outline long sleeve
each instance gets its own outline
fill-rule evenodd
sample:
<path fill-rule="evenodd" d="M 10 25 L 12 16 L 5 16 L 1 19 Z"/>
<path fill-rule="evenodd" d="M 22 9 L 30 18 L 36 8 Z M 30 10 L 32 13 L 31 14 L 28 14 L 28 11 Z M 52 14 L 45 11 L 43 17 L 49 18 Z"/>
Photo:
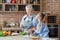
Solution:
<path fill-rule="evenodd" d="M 39 31 L 37 30 L 35 30 L 36 35 L 42 37 L 48 37 L 49 30 L 48 29 L 48 28 L 45 23 L 42 23 Z"/>
<path fill-rule="evenodd" d="M 26 15 L 22 17 L 22 19 L 20 23 L 20 28 L 24 22 L 24 18 L 28 15 Z"/>
<path fill-rule="evenodd" d="M 23 16 L 21 21 L 20 24 L 20 29 L 23 30 L 23 27 L 24 19 L 26 16 L 27 15 Z"/>
<path fill-rule="evenodd" d="M 41 33 L 42 37 L 48 37 L 49 30 L 45 23 L 43 23 L 42 26 L 43 29 L 41 30 L 42 32 L 42 35 Z M 42 30 L 43 30 L 44 31 L 42 31 Z"/>
<path fill-rule="evenodd" d="M 35 17 L 33 20 L 33 26 L 36 27 L 37 27 L 38 21 Z"/>

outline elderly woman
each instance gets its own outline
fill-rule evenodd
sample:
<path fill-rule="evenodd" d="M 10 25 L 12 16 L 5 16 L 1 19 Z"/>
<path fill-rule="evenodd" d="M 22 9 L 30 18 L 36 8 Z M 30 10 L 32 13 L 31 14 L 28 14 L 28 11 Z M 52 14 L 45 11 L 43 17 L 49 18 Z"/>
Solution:
<path fill-rule="evenodd" d="M 34 33 L 36 36 L 43 37 L 48 37 L 49 30 L 48 29 L 47 25 L 43 22 L 42 17 L 43 17 L 41 13 L 38 13 L 36 17 L 34 18 L 33 23 L 33 24 L 36 28 Z"/>
<path fill-rule="evenodd" d="M 33 9 L 32 5 L 28 5 L 24 8 L 26 8 L 26 12 L 27 14 L 23 16 L 21 21 L 20 26 L 24 32 L 30 32 L 33 27 L 33 23 L 32 23 L 35 16 L 33 13 Z"/>

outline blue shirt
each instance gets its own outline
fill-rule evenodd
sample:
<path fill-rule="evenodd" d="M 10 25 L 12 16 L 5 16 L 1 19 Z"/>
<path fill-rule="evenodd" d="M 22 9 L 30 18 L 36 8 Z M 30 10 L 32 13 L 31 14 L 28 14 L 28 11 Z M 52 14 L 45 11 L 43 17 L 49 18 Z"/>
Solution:
<path fill-rule="evenodd" d="M 44 37 L 48 37 L 49 30 L 45 23 L 42 23 L 40 27 L 40 28 L 39 32 L 38 30 L 35 30 L 36 37 L 37 36 Z M 34 27 L 37 27 L 38 21 L 37 22 L 36 18 L 34 18 L 33 23 Z"/>
<path fill-rule="evenodd" d="M 24 15 L 21 21 L 21 25 L 23 25 L 24 32 L 25 31 L 26 31 L 31 27 L 33 26 L 33 23 L 32 23 L 35 16 L 33 13 L 28 19 L 28 16 L 26 15 Z"/>

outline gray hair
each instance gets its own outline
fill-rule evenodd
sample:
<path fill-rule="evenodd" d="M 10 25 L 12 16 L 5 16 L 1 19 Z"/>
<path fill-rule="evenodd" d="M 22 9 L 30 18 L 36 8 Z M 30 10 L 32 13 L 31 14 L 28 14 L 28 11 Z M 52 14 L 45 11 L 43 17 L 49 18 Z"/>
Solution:
<path fill-rule="evenodd" d="M 27 13 L 29 9 L 33 10 L 33 9 L 32 5 L 29 4 L 28 6 L 27 4 L 25 8 L 26 10 Z"/>

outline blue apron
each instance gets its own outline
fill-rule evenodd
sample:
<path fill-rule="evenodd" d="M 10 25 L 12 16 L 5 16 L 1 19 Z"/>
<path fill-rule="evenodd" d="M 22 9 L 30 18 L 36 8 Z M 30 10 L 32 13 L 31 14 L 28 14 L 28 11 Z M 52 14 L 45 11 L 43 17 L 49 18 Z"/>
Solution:
<path fill-rule="evenodd" d="M 33 27 L 33 20 L 34 16 L 31 17 L 31 21 L 29 18 L 27 21 L 28 16 L 27 18 L 27 14 L 23 19 L 22 23 L 23 27 L 23 29 L 25 32 L 29 29 Z"/>

